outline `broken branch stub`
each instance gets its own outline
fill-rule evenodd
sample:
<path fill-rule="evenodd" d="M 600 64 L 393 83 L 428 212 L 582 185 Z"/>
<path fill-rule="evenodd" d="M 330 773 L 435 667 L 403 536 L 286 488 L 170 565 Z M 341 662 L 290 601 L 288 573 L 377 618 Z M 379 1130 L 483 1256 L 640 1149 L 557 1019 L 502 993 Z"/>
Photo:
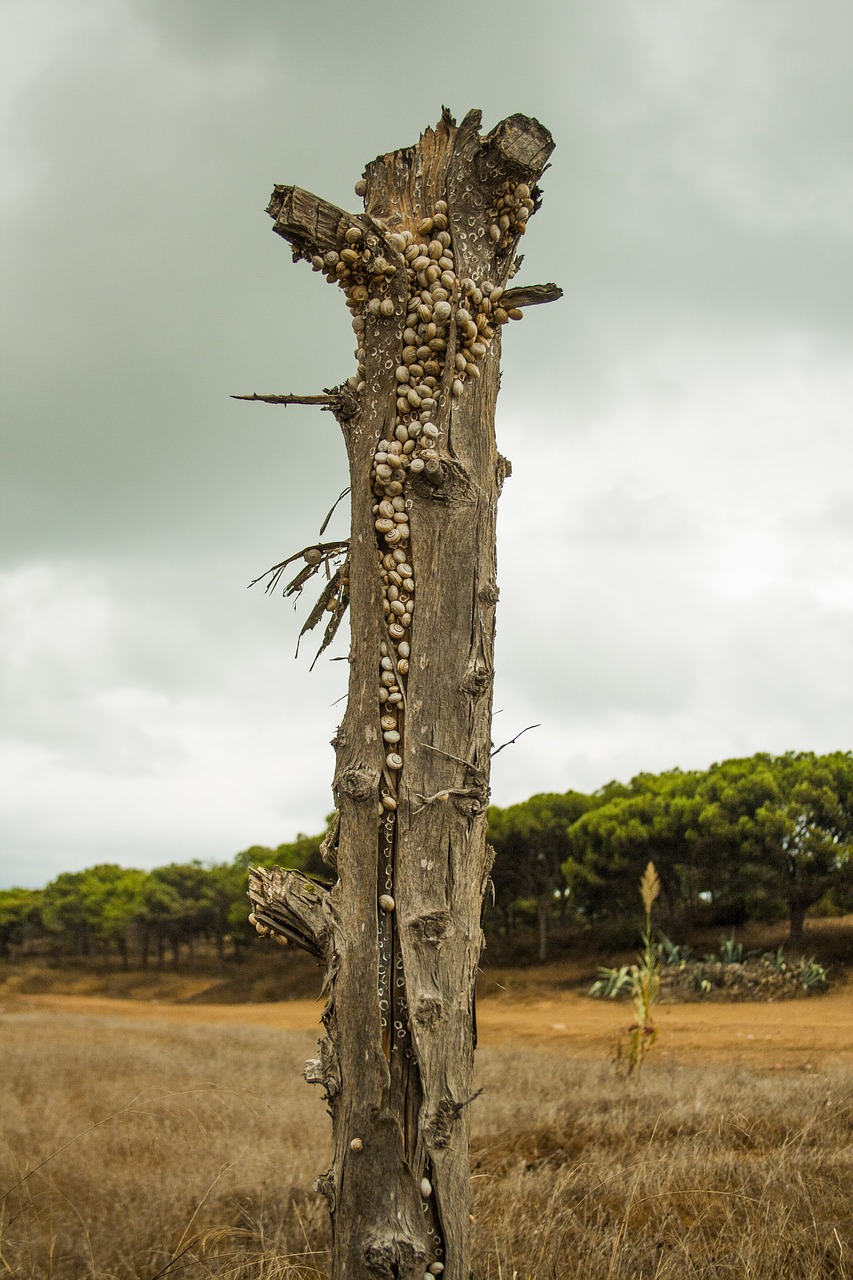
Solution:
<path fill-rule="evenodd" d="M 541 200 L 537 184 L 554 144 L 538 121 L 514 115 L 481 137 L 479 112 L 471 112 L 458 127 L 448 112 L 414 146 L 372 160 L 357 187 L 365 212 L 353 215 L 295 186 L 276 186 L 268 211 L 295 255 L 343 290 L 357 340 L 357 369 L 340 390 L 349 407 L 342 423 L 350 470 L 351 508 L 347 590 L 351 616 L 350 677 L 347 710 L 334 742 L 336 822 L 323 851 L 339 878 L 329 891 L 308 888 L 297 872 L 252 872 L 252 901 L 263 931 L 276 929 L 324 960 L 329 998 L 320 1058 L 308 1065 L 307 1078 L 324 1083 L 333 1119 L 334 1161 L 318 1183 L 328 1198 L 333 1226 L 334 1280 L 420 1280 L 426 1274 L 469 1280 L 468 1102 L 472 1096 L 475 976 L 483 942 L 480 921 L 492 858 L 486 842 L 496 588 L 495 527 L 497 500 L 509 466 L 496 449 L 494 425 L 502 328 L 527 306 L 559 297 L 556 285 L 506 288 L 517 269 L 516 248 Z"/>

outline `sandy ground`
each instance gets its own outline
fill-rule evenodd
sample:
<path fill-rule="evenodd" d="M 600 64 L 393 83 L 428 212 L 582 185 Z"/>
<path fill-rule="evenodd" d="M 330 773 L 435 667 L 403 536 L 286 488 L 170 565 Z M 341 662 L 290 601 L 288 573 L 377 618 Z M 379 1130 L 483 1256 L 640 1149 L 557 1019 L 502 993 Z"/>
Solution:
<path fill-rule="evenodd" d="M 653 1051 L 656 1058 L 680 1062 L 728 1062 L 766 1069 L 809 1070 L 833 1064 L 853 1065 L 853 983 L 848 983 L 826 995 L 776 1003 L 704 1004 L 665 1004 L 655 1012 L 659 1036 Z M 522 999 L 498 994 L 479 1001 L 477 1013 L 480 1044 L 541 1048 L 573 1057 L 609 1057 L 620 1032 L 630 1024 L 630 1008 L 624 1003 L 596 1001 L 572 992 Z M 320 1001 L 298 1000 L 265 1004 L 181 1004 L 153 1001 L 144 1002 L 101 997 L 50 994 L 19 996 L 4 1002 L 7 1012 L 48 1011 L 66 1014 L 179 1023 L 224 1023 L 266 1026 L 289 1030 L 319 1030 Z"/>

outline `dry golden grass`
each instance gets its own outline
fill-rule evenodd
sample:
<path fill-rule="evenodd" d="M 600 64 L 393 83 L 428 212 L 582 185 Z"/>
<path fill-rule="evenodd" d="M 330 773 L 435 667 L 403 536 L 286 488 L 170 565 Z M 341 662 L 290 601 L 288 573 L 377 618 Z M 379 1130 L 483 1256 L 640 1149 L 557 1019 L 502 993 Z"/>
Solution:
<path fill-rule="evenodd" d="M 328 1165 L 330 1135 L 322 1101 L 299 1077 L 302 1062 L 314 1052 L 315 1035 L 222 1023 L 211 1025 L 49 1014 L 22 1009 L 2 1015 L 1 1186 L 0 1275 L 56 1280 L 153 1280 L 157 1275 L 242 1280 L 317 1280 L 326 1275 L 327 1226 L 324 1201 L 310 1189 L 316 1173 Z M 477 1280 L 653 1280 L 730 1277 L 742 1280 L 825 1280 L 853 1276 L 853 1074 L 847 1069 L 806 1073 L 670 1065 L 651 1058 L 642 1077 L 626 1084 L 603 1062 L 578 1061 L 539 1050 L 482 1049 L 478 1080 L 487 1090 L 474 1106 L 475 1255 Z"/>

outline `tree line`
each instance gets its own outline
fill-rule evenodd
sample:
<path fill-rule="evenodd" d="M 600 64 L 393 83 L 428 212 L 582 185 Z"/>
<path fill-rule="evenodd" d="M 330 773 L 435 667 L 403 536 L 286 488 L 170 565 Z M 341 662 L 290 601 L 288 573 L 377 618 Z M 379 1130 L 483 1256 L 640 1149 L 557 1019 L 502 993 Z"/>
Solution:
<path fill-rule="evenodd" d="M 853 753 L 787 753 L 726 760 L 705 770 L 641 773 L 626 784 L 613 781 L 591 794 L 574 791 L 535 795 L 517 805 L 489 810 L 489 839 L 495 850 L 493 905 L 487 909 L 486 930 L 510 934 L 534 922 L 538 959 L 546 960 L 550 934 L 557 923 L 595 928 L 623 918 L 635 927 L 637 885 L 648 862 L 653 860 L 661 880 L 661 920 L 677 931 L 703 922 L 724 925 L 787 917 L 791 944 L 799 944 L 807 911 L 820 903 L 828 911 L 853 910 Z M 323 836 L 302 836 L 278 847 L 252 846 L 223 864 L 174 863 L 149 871 L 103 864 L 78 872 L 61 873 L 44 890 L 0 889 L 0 952 L 2 956 L 33 942 L 64 956 L 114 955 L 124 965 L 177 964 L 201 943 L 214 946 L 220 958 L 240 953 L 255 935 L 247 921 L 246 882 L 249 865 L 294 867 L 325 881 L 331 876 L 319 853 Z"/>
<path fill-rule="evenodd" d="M 236 855 L 230 862 L 206 865 L 199 861 L 169 864 L 149 871 L 103 863 L 82 871 L 61 873 L 42 890 L 12 889 L 0 890 L 0 956 L 33 945 L 47 946 L 56 956 L 83 957 L 98 955 L 119 957 L 123 966 L 178 965 L 182 958 L 193 956 L 199 943 L 213 944 L 221 961 L 227 953 L 238 956 L 256 936 L 248 921 L 246 890 L 248 866 L 288 866 L 325 879 L 329 873 L 319 854 L 323 836 L 299 836 L 295 841 L 272 848 L 254 845 Z"/>
<path fill-rule="evenodd" d="M 611 782 L 594 793 L 541 794 L 506 809 L 490 809 L 490 837 L 497 853 L 494 866 L 495 911 L 507 929 L 520 909 L 536 909 L 539 959 L 546 957 L 548 930 L 557 913 L 594 925 L 622 918 L 635 923 L 637 886 L 648 862 L 653 861 L 661 880 L 661 917 L 670 928 L 681 929 L 703 923 L 726 925 L 788 917 L 790 944 L 801 942 L 806 912 L 821 902 L 829 912 L 853 910 L 853 754 L 841 751 L 823 755 L 790 752 L 780 756 L 761 753 L 716 764 L 705 770 L 640 773 L 627 784 Z"/>

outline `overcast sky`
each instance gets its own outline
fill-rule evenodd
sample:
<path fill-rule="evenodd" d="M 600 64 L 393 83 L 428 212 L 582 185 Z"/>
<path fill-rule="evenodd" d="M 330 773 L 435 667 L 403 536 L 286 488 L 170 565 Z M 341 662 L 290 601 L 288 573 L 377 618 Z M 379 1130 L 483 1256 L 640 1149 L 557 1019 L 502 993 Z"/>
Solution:
<path fill-rule="evenodd" d="M 413 5 L 338 0 L 4 0 L 0 33 L 3 245 L 2 836 L 0 884 L 41 885 L 58 873 L 105 861 L 149 867 L 173 860 L 230 858 L 239 849 L 320 830 L 331 805 L 332 735 L 341 715 L 347 664 L 292 657 L 304 613 L 245 585 L 264 568 L 309 542 L 346 480 L 343 445 L 331 414 L 233 402 L 233 392 L 316 392 L 354 372 L 353 338 L 341 297 L 291 257 L 263 212 L 274 182 L 293 182 L 354 209 L 353 183 L 372 156 L 413 142 L 446 104 L 458 118 L 479 106 L 487 129 L 515 111 L 539 117 L 557 140 L 518 283 L 559 282 L 564 300 L 532 311 L 506 335 L 497 436 L 514 469 L 501 501 L 495 742 L 542 722 L 494 761 L 493 800 L 502 806 L 542 790 L 595 789 L 610 779 L 756 752 L 853 748 L 853 501 L 851 238 L 853 234 L 853 9 L 847 0 L 582 0 Z"/>

